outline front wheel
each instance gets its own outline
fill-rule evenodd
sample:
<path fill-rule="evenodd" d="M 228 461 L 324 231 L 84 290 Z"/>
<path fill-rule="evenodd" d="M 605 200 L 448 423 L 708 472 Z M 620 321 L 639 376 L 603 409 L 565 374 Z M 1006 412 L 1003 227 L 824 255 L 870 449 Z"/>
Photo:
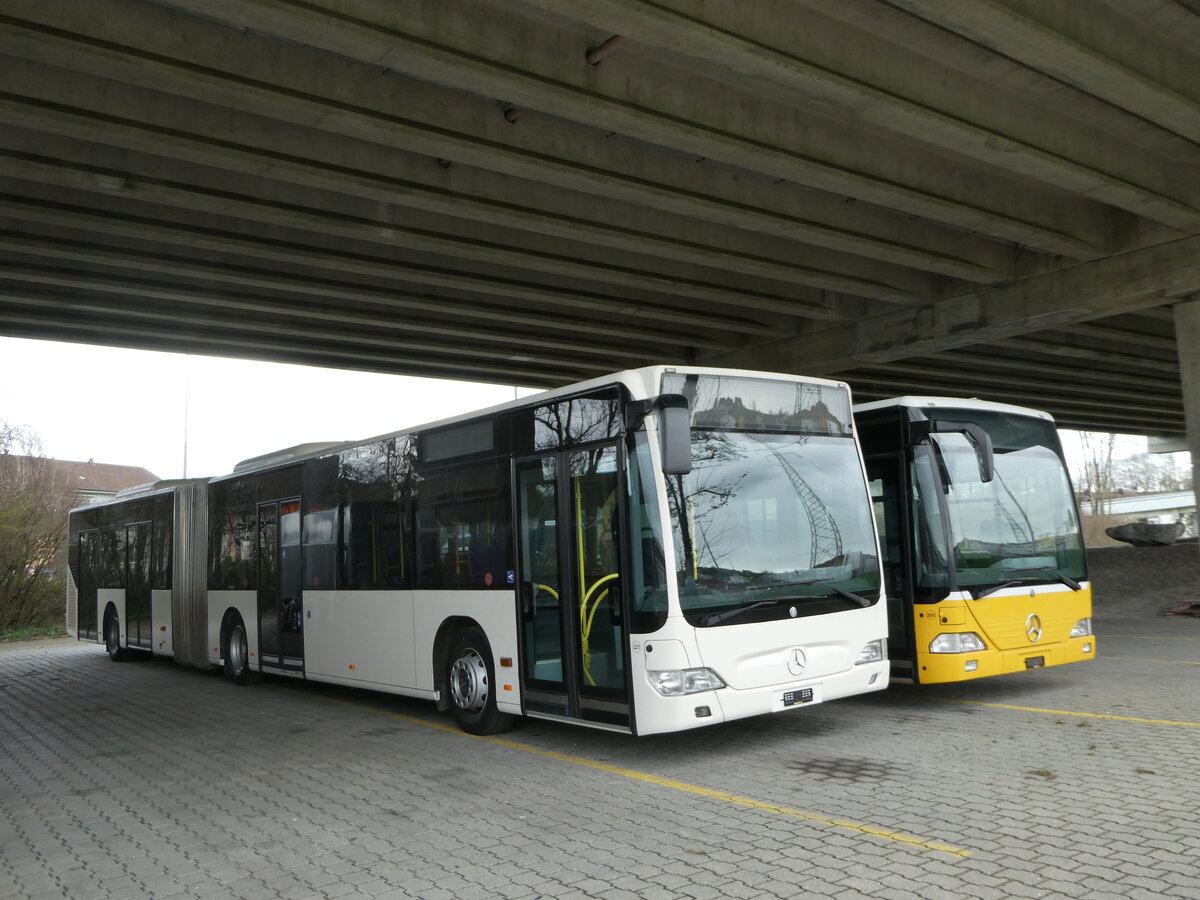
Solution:
<path fill-rule="evenodd" d="M 259 679 L 259 675 L 250 668 L 247 632 L 239 616 L 229 626 L 226 632 L 225 643 L 223 650 L 225 676 L 238 685 L 251 684 Z"/>
<path fill-rule="evenodd" d="M 458 725 L 465 732 L 478 735 L 494 734 L 506 730 L 512 723 L 514 716 L 499 711 L 496 704 L 494 667 L 487 639 L 478 628 L 470 627 L 459 633 L 449 655 L 445 681 L 449 694 L 451 710 Z"/>

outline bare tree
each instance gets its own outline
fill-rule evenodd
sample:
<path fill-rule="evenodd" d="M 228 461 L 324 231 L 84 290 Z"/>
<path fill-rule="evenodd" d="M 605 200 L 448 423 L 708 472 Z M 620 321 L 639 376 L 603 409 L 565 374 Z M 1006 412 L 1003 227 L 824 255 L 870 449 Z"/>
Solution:
<path fill-rule="evenodd" d="M 1179 491 L 1191 489 L 1192 484 L 1190 474 L 1177 465 L 1174 458 L 1170 455 L 1140 453 L 1114 463 L 1114 489 L 1139 493 Z"/>
<path fill-rule="evenodd" d="M 1080 438 L 1083 455 L 1083 466 L 1081 482 L 1079 487 L 1085 498 L 1089 501 L 1092 515 L 1105 515 L 1108 511 L 1108 501 L 1113 497 L 1115 490 L 1113 456 L 1116 438 L 1115 434 L 1080 432 Z"/>
<path fill-rule="evenodd" d="M 0 419 L 0 632 L 29 627 L 48 627 L 62 622 L 64 603 L 64 573 L 58 570 L 67 530 L 67 514 L 75 495 L 51 460 L 44 458 L 39 438 L 26 427 L 13 426 Z"/>

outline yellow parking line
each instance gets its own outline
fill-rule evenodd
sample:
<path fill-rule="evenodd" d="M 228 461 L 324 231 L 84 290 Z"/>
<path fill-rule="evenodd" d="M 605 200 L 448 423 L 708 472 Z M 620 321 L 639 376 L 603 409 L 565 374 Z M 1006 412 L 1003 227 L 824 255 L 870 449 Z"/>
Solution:
<path fill-rule="evenodd" d="M 335 701 L 403 721 L 486 742 L 569 764 L 583 766 L 611 774 L 756 810 L 773 813 L 804 821 L 855 832 L 961 858 L 971 857 L 972 852 L 966 849 L 936 842 L 893 830 L 755 800 L 728 792 L 699 786 L 589 759 L 556 752 L 505 738 L 489 736 L 479 737 L 466 734 L 453 725 L 390 712 L 348 701 Z"/>
<path fill-rule="evenodd" d="M 1097 658 L 1104 660 L 1129 661 L 1192 665 L 1200 665 L 1200 661 L 1141 658 L 1118 657 L 1114 656 L 1105 655 Z"/>
<path fill-rule="evenodd" d="M 947 702 L 995 708 L 1038 713 L 1108 720 L 1182 727 L 1193 727 L 1200 728 L 1200 723 L 1121 716 L 1113 715 L 1030 707 L 980 701 L 965 700 L 954 698 L 937 698 Z"/>

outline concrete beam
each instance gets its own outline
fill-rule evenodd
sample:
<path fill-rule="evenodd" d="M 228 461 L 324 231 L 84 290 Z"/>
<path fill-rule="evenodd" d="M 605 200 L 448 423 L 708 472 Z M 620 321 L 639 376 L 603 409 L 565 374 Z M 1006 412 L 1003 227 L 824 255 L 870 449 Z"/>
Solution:
<path fill-rule="evenodd" d="M 199 329 L 180 330 L 168 319 L 155 326 L 143 320 L 121 321 L 99 316 L 65 322 L 58 307 L 38 310 L 9 306 L 10 299 L 27 303 L 30 295 L 0 288 L 0 324 L 6 334 L 61 340 L 131 346 L 274 361 L 286 361 L 351 369 L 513 383 L 533 386 L 566 384 L 593 374 L 577 368 L 547 370 L 528 358 L 515 359 L 507 365 L 492 358 L 465 361 L 454 353 L 440 355 L 432 348 L 400 354 L 384 349 L 366 349 L 352 342 L 319 339 L 310 330 L 301 336 L 275 336 L 271 329 L 252 329 L 237 335 L 206 333 Z"/>
<path fill-rule="evenodd" d="M 517 344 L 514 354 L 548 368 L 600 374 L 622 366 L 609 359 L 599 360 L 593 348 L 581 347 L 574 353 L 558 355 L 498 334 L 482 341 L 466 332 L 373 315 L 329 311 L 319 306 L 305 306 L 228 293 L 217 294 L 174 286 L 112 278 L 66 270 L 27 272 L 9 265 L 0 281 L 0 293 L 9 309 L 31 309 L 146 324 L 152 328 L 171 323 L 180 331 L 216 334 L 235 346 L 247 335 L 268 335 L 304 341 L 320 334 L 325 340 L 381 353 L 391 350 L 399 354 L 428 351 L 433 347 L 462 358 L 464 362 L 490 361 L 498 355 L 490 344 Z M 22 284 L 72 288 L 68 300 L 60 292 L 50 297 L 14 290 Z"/>
<path fill-rule="evenodd" d="M 8 230 L 36 227 L 55 231 L 70 229 L 107 236 L 119 236 L 139 244 L 216 254 L 231 260 L 214 265 L 213 269 L 261 264 L 328 273 L 332 278 L 354 275 L 385 281 L 400 304 L 411 291 L 398 285 L 414 285 L 453 292 L 435 302 L 454 303 L 470 309 L 495 309 L 507 316 L 519 316 L 522 308 L 555 318 L 559 328 L 581 325 L 591 334 L 628 334 L 631 322 L 637 323 L 637 332 L 653 340 L 668 340 L 667 334 L 685 335 L 689 346 L 708 350 L 726 349 L 743 335 L 768 335 L 772 327 L 726 316 L 705 323 L 707 327 L 671 331 L 644 318 L 644 311 L 634 300 L 535 284 L 498 275 L 484 276 L 443 270 L 337 248 L 306 247 L 292 240 L 291 234 L 263 229 L 252 235 L 215 229 L 199 222 L 175 222 L 103 209 L 85 209 L 24 197 L 0 194 L 0 215 L 9 215 Z M 712 328 L 724 336 L 716 341 Z"/>
<path fill-rule="evenodd" d="M 566 364 L 569 359 L 584 367 L 588 358 L 603 357 L 602 370 L 626 367 L 621 359 L 641 361 L 655 357 L 677 358 L 683 355 L 682 345 L 649 345 L 644 342 L 608 343 L 598 339 L 582 343 L 576 338 L 548 336 L 514 314 L 488 328 L 480 328 L 480 318 L 470 312 L 447 310 L 444 304 L 421 317 L 406 313 L 386 292 L 358 290 L 316 283 L 305 293 L 275 279 L 233 275 L 223 279 L 208 278 L 208 273 L 196 273 L 204 282 L 188 283 L 181 267 L 170 270 L 167 282 L 122 275 L 101 274 L 95 268 L 79 269 L 64 268 L 64 262 L 93 263 L 108 269 L 119 261 L 100 254 L 66 250 L 56 256 L 54 267 L 25 265 L 21 260 L 0 258 L 2 282 L 72 288 L 61 303 L 67 308 L 78 301 L 74 292 L 93 295 L 90 308 L 95 312 L 121 308 L 123 298 L 139 297 L 160 307 L 179 307 L 182 312 L 192 308 L 211 314 L 224 309 L 237 316 L 228 325 L 236 330 L 245 314 L 277 317 L 283 324 L 294 318 L 310 331 L 366 329 L 393 337 L 397 349 L 408 349 L 407 336 L 422 336 L 417 347 L 426 347 L 432 340 L 443 346 L 488 347 L 516 346 L 546 363 Z M 221 283 L 275 289 L 271 294 L 247 293 L 219 287 Z M 0 234 L 0 247 L 11 248 L 14 242 Z"/>
<path fill-rule="evenodd" d="M 130 181 L 120 170 L 0 150 L 0 156 L 9 175 L 45 185 L 50 184 L 67 188 L 75 198 L 89 193 L 112 194 L 114 184 L 122 197 L 184 213 L 198 212 L 230 217 L 257 225 L 271 224 L 307 231 L 319 237 L 336 236 L 371 245 L 440 255 L 449 260 L 467 260 L 480 265 L 514 267 L 551 276 L 578 278 L 594 284 L 600 290 L 611 287 L 636 292 L 649 291 L 681 298 L 681 307 L 671 312 L 646 310 L 646 318 L 667 317 L 701 326 L 703 317 L 688 310 L 697 299 L 727 309 L 834 319 L 844 317 L 834 305 L 820 306 L 797 297 L 757 290 L 728 288 L 698 273 L 671 275 L 644 268 L 645 260 L 610 263 L 590 260 L 578 254 L 534 250 L 512 244 L 500 245 L 480 236 L 407 225 L 403 218 L 376 204 L 341 204 L 336 197 L 313 193 L 296 186 L 275 187 L 255 180 L 233 191 L 231 180 L 219 188 L 142 175 Z M 165 160 L 160 167 L 169 174 L 174 165 Z M 771 283 L 760 285 L 769 291 Z"/>
<path fill-rule="evenodd" d="M 1130 384 L 1136 382 L 1141 390 L 1179 395 L 1178 368 L 1169 364 L 1159 370 L 1138 368 L 1132 358 L 1128 368 L 1115 359 L 1074 357 L 1068 361 L 1045 355 L 1038 350 L 1035 341 L 1009 341 L 981 344 L 918 359 L 932 369 L 947 366 L 963 369 L 964 375 L 1009 380 L 1032 376 L 1052 379 L 1054 384 L 1063 384 L 1066 391 L 1076 388 L 1099 391 L 1106 396 L 1129 389 Z"/>
<path fill-rule="evenodd" d="M 268 271 L 228 261 L 217 264 L 199 261 L 196 254 L 184 257 L 140 249 L 136 252 L 108 245 L 0 230 L 0 249 L 9 253 L 8 264 L 26 265 L 37 270 L 74 262 L 81 271 L 118 270 L 134 278 L 158 277 L 176 284 L 193 283 L 263 291 L 366 308 L 391 317 L 403 315 L 436 322 L 448 333 L 473 335 L 481 339 L 503 334 L 503 329 L 519 329 L 514 340 L 535 347 L 579 350 L 578 329 L 585 329 L 594 339 L 588 346 L 607 355 L 643 358 L 657 354 L 678 355 L 681 345 L 679 332 L 641 329 L 634 332 L 605 318 L 542 314 L 516 305 L 496 308 L 471 300 L 426 294 L 413 294 L 324 277 L 305 271 Z M 724 346 L 716 341 L 701 340 L 701 344 L 712 347 Z M 474 332 L 473 327 L 488 322 L 487 331 Z M 296 256 L 297 265 L 311 262 Z M 331 308 L 331 319 L 336 319 L 337 307 Z M 621 340 L 604 343 L 605 338 Z"/>
<path fill-rule="evenodd" d="M 6 316 L 0 302 L 0 325 L 5 336 L 154 351 L 204 355 L 372 372 L 548 388 L 560 386 L 571 381 L 569 373 L 546 374 L 529 369 L 527 365 L 515 361 L 511 369 L 494 369 L 425 358 L 359 354 L 284 342 L 280 343 L 258 342 L 244 346 L 227 346 L 206 336 L 164 331 L 151 331 L 144 335 L 137 329 L 102 323 L 65 323 L 39 318 L 18 322 Z"/>
<path fill-rule="evenodd" d="M 1091 345 L 1085 346 L 1080 342 L 1071 340 L 1071 336 L 1054 330 L 1045 330 L 1024 337 L 989 342 L 988 346 L 1010 358 L 1020 360 L 1035 358 L 1058 358 L 1071 361 L 1063 375 L 1064 379 L 1079 375 L 1090 378 L 1094 371 L 1134 373 L 1154 372 L 1177 382 L 1179 371 L 1175 357 L 1162 358 L 1149 354 L 1138 355 L 1127 351 L 1128 347 L 1115 338 L 1101 347 Z M 1062 341 L 1053 339 L 1061 333 Z M 1086 367 L 1081 371 L 1074 363 Z"/>
<path fill-rule="evenodd" d="M 1021 360 L 1011 360 L 1011 366 L 985 356 L 951 360 L 943 356 L 906 361 L 892 362 L 884 366 L 865 366 L 855 369 L 856 377 L 883 382 L 894 380 L 918 381 L 923 378 L 955 385 L 958 392 L 987 397 L 989 390 L 1001 382 L 1012 392 L 1043 392 L 1048 385 L 1053 385 L 1052 394 L 1064 405 L 1087 401 L 1111 404 L 1116 396 L 1130 389 L 1131 380 L 1115 379 L 1108 383 L 1076 378 L 1067 381 L 1062 379 L 1063 372 L 1035 365 L 1020 365 Z M 1138 378 L 1139 404 L 1144 410 L 1162 413 L 1177 410 L 1179 401 L 1179 381 L 1149 381 Z"/>
<path fill-rule="evenodd" d="M 1093 320 L 1126 312 L 1162 305 L 1200 289 L 1200 237 L 1191 237 L 1081 265 L 1014 283 L 932 303 L 918 309 L 888 312 L 842 328 L 815 330 L 791 339 L 720 357 L 713 361 L 725 365 L 745 365 L 751 357 L 767 368 L 818 373 L 839 372 L 864 362 L 886 362 L 1028 333 L 1049 327 Z"/>
<path fill-rule="evenodd" d="M 599 28 L 630 37 L 664 51 L 685 52 L 706 63 L 724 65 L 737 72 L 756 78 L 762 89 L 792 104 L 798 97 L 815 99 L 837 109 L 853 109 L 856 121 L 918 140 L 953 154 L 967 156 L 991 167 L 1084 195 L 1180 229 L 1194 230 L 1200 222 L 1200 189 L 1183 201 L 1165 185 L 1153 185 L 1154 167 L 1144 167 L 1142 173 L 1147 185 L 1082 164 L 1075 158 L 1049 151 L 1028 141 L 974 123 L 819 66 L 781 50 L 712 26 L 691 9 L 678 11 L 633 0 L 586 0 L 572 4 L 570 15 Z M 915 209 L 913 197 L 900 200 L 867 195 L 878 188 L 843 179 L 843 187 L 825 187 L 883 204 Z M 603 106 L 600 115 L 627 133 L 635 126 L 617 111 Z M 548 11 L 562 11 L 556 0 L 525 0 Z M 530 95 L 530 102 L 547 109 L 544 97 Z M 816 185 L 821 173 L 804 173 L 808 183 Z M 955 221 L 944 212 L 931 215 L 945 221 Z M 555 109 L 555 114 L 570 117 L 565 109 Z M 700 146 L 708 146 L 693 134 Z M 652 139 L 666 142 L 660 134 Z"/>
<path fill-rule="evenodd" d="M 22 18 L 0 19 L 0 49 L 70 69 L 138 84 L 150 81 L 180 94 L 392 145 L 398 141 L 410 150 L 538 180 L 552 178 L 610 196 L 629 183 L 611 171 L 612 130 L 593 126 L 567 126 L 567 122 L 587 121 L 589 107 L 601 99 L 592 91 L 553 101 L 558 85 L 551 85 L 534 109 L 549 112 L 510 129 L 504 121 L 497 93 L 512 86 L 480 76 L 476 96 L 413 83 L 373 65 L 339 62 L 290 42 L 271 41 L 243 28 L 221 28 L 217 22 L 161 8 L 131 7 L 126 0 L 97 0 L 104 9 L 100 16 L 95 3 L 80 11 L 64 0 L 9 0 Z M 663 170 L 685 171 L 687 161 L 716 160 L 771 180 L 794 182 L 1048 252 L 1089 259 L 1109 249 L 1078 234 L 1080 230 L 1099 237 L 1111 230 L 1101 205 L 1055 192 L 1020 212 L 1000 213 L 979 203 L 981 171 L 971 172 L 971 188 L 960 201 L 904 186 L 903 180 L 863 176 L 844 163 L 824 164 L 768 142 L 739 140 L 731 134 L 667 116 L 656 117 L 627 102 L 629 121 L 617 133 L 635 139 L 638 156 L 646 156 L 646 142 L 663 149 Z M 998 187 L 987 194 L 996 205 L 1030 194 L 1028 183 L 1020 193 Z M 636 200 L 647 202 L 661 176 L 635 187 Z M 581 103 L 578 114 L 563 119 L 554 110 Z M 404 117 L 395 114 L 395 96 L 405 97 Z M 934 168 L 939 162 L 925 158 L 912 171 Z M 708 192 L 710 162 L 698 175 Z M 172 46 L 172 57 L 142 48 Z M 649 116 L 653 127 L 635 128 L 636 121 Z M 178 45 L 173 36 L 186 31 L 189 41 Z M 415 76 L 429 75 L 429 65 L 418 65 Z M 864 134 L 846 147 L 871 143 Z M 1040 224 L 1039 215 L 1062 226 Z M 471 112 L 457 131 L 453 123 Z"/>
<path fill-rule="evenodd" d="M 1167 359 L 1174 359 L 1176 352 L 1176 339 L 1175 335 L 1151 334 L 1127 326 L 1123 319 L 1112 321 L 1079 322 L 1069 325 L 1050 329 L 1051 332 L 1109 343 L 1116 343 L 1126 348 L 1143 348 L 1143 353 L 1148 352 L 1160 354 Z"/>
<path fill-rule="evenodd" d="M 570 240 L 634 255 L 650 256 L 889 302 L 900 302 L 931 291 L 931 281 L 878 263 L 868 268 L 887 281 L 862 277 L 862 258 L 809 249 L 755 235 L 711 227 L 702 241 L 686 235 L 694 221 L 674 217 L 667 223 L 648 222 L 646 212 L 623 204 L 606 215 L 613 225 L 589 210 L 586 218 L 578 214 L 578 197 L 561 196 L 558 208 L 537 208 L 528 201 L 539 190 L 530 184 L 521 203 L 488 198 L 474 184 L 471 193 L 379 171 L 323 162 L 320 157 L 373 156 L 364 162 L 390 166 L 397 154 L 376 145 L 358 144 L 320 132 L 263 134 L 258 145 L 207 134 L 181 133 L 95 109 L 97 100 L 125 110 L 146 99 L 144 91 L 128 92 L 111 83 L 88 101 L 92 108 L 66 107 L 24 97 L 0 98 L 0 121 L 38 135 L 37 147 L 47 156 L 46 135 L 59 135 L 121 149 L 127 160 L 149 154 L 206 167 L 211 179 L 226 171 L 280 181 L 310 190 L 328 191 L 395 206 L 496 226 L 498 235 L 518 232 Z M 992 273 L 966 265 L 952 268 L 985 282 L 1000 280 Z M 235 133 L 255 135 L 254 121 L 232 121 L 225 126 Z M 190 129 L 201 128 L 206 110 L 191 103 Z M 290 140 L 303 141 L 305 158 L 280 151 Z M 177 99 L 169 105 L 177 112 L 182 102 Z M 31 75 L 45 74 L 45 67 L 38 67 Z M 652 232 L 644 227 L 652 223 L 660 226 Z"/>
<path fill-rule="evenodd" d="M 1097 4 L 1085 16 L 1071 15 L 1069 22 L 1055 15 L 1054 3 L 1007 3 L 996 0 L 973 0 L 969 4 L 947 0 L 890 0 L 894 4 L 1021 63 L 1190 140 L 1200 144 L 1200 102 L 1084 43 L 1085 35 L 1074 37 L 1064 30 L 1103 17 Z M 1103 29 L 1111 36 L 1114 30 L 1124 34 L 1146 15 L 1146 3 L 1135 7 L 1121 3 L 1126 20 L 1108 18 Z M 1052 20 L 1052 25 L 1038 19 Z"/>

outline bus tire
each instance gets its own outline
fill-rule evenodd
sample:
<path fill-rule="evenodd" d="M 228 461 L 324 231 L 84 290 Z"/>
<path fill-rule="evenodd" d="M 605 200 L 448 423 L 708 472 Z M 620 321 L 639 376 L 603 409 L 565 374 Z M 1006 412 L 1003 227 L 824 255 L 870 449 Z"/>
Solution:
<path fill-rule="evenodd" d="M 234 684 L 245 685 L 257 682 L 260 678 L 259 673 L 253 671 L 250 666 L 247 634 L 241 617 L 234 615 L 226 630 L 223 649 L 224 673 Z"/>
<path fill-rule="evenodd" d="M 458 633 L 448 656 L 445 682 L 449 695 L 451 711 L 459 727 L 467 733 L 479 735 L 493 734 L 506 730 L 512 723 L 514 716 L 499 711 L 496 702 L 494 665 L 489 645 L 482 631 L 475 627 L 468 627 Z"/>
<path fill-rule="evenodd" d="M 121 647 L 120 642 L 119 619 L 114 610 L 108 610 L 105 619 L 105 647 L 110 659 L 115 662 L 123 661 L 129 659 L 129 651 Z"/>

